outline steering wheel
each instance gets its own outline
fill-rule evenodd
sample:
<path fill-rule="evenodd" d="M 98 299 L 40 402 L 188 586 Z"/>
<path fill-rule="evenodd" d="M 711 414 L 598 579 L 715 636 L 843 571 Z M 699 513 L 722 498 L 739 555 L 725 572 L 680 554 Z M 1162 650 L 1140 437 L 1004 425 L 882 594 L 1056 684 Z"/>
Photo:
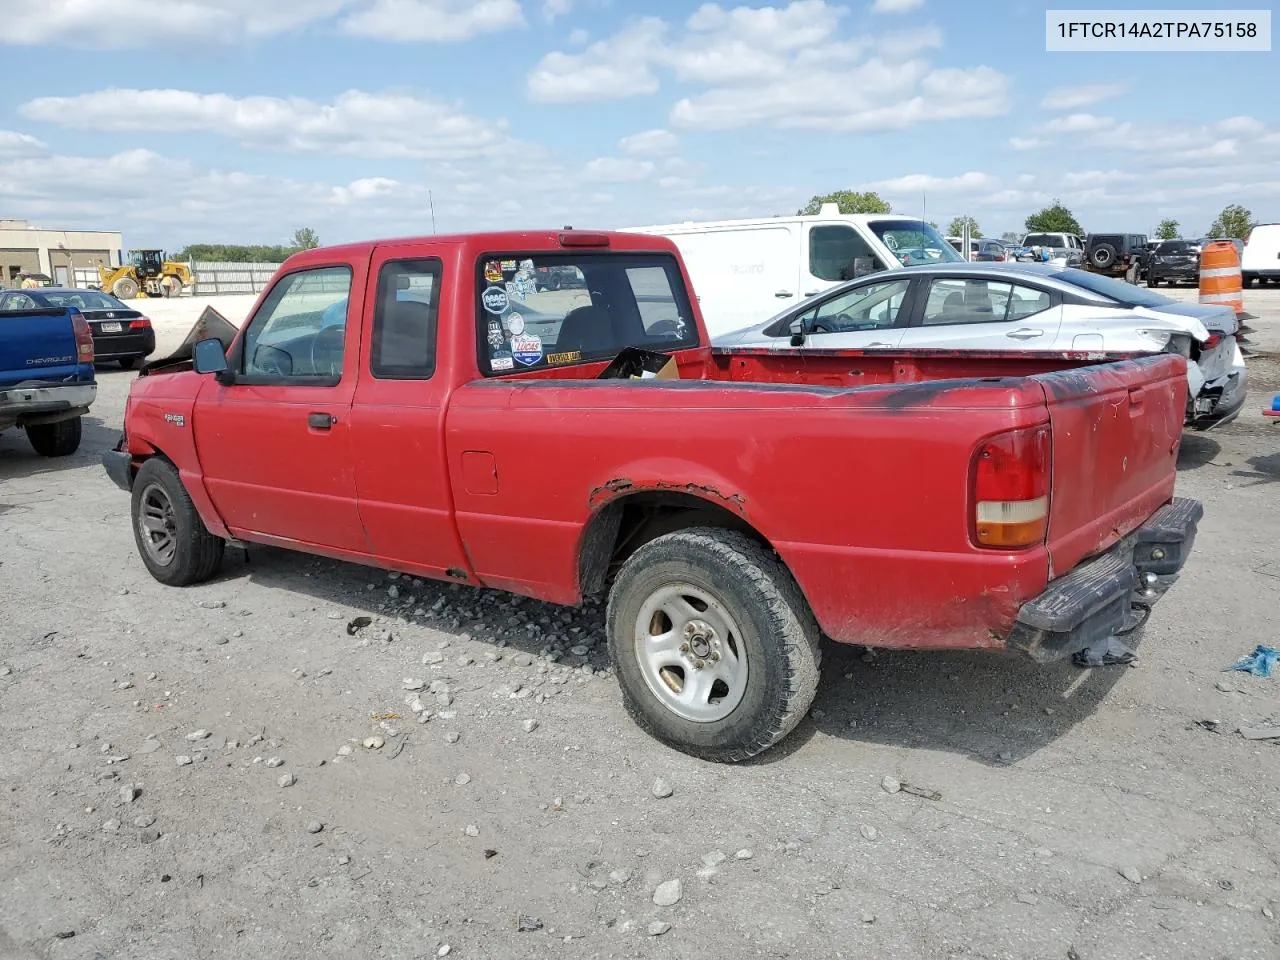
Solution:
<path fill-rule="evenodd" d="M 811 333 L 825 333 L 844 332 L 857 327 L 857 322 L 850 314 L 842 313 L 833 317 L 822 318 L 815 320 Z"/>
<path fill-rule="evenodd" d="M 345 326 L 340 325 L 322 328 L 314 337 L 311 344 L 311 366 L 314 375 L 340 376 L 345 336 Z"/>
<path fill-rule="evenodd" d="M 256 369 L 256 373 L 270 377 L 285 377 L 291 375 L 291 364 L 286 365 L 285 361 L 289 358 L 285 352 L 268 345 L 258 346 L 254 352 L 253 359 L 253 365 Z"/>

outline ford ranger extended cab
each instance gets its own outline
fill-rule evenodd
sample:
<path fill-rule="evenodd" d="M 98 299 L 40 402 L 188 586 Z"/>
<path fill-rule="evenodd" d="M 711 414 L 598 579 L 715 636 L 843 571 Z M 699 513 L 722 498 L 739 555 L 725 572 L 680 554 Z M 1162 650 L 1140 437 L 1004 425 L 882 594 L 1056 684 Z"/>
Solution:
<path fill-rule="evenodd" d="M 667 744 L 708 760 L 733 761 L 755 755 L 783 738 L 808 711 L 818 683 L 819 638 L 884 647 L 1018 649 L 1044 662 L 1100 645 L 1141 622 L 1187 560 L 1202 508 L 1172 495 L 1186 393 L 1185 357 L 1164 355 L 1107 363 L 1062 357 L 1047 371 L 1019 358 L 935 361 L 878 356 L 713 355 L 678 251 L 665 237 L 566 230 L 367 242 L 303 252 L 286 261 L 239 331 L 191 335 L 180 353 L 147 366 L 132 386 L 121 442 L 103 458 L 112 480 L 132 494 L 133 527 L 142 561 L 157 580 L 180 587 L 212 576 L 228 540 L 271 545 L 569 605 L 607 594 L 607 638 L 628 709 L 642 727 Z M 574 278 L 552 291 L 536 279 L 551 267 Z"/>
<path fill-rule="evenodd" d="M 15 426 L 24 428 L 35 452 L 47 457 L 69 456 L 78 449 L 81 438 L 81 416 L 88 411 L 96 396 L 93 341 L 90 326 L 78 310 L 67 308 L 35 308 L 0 312 L 0 431 Z"/>

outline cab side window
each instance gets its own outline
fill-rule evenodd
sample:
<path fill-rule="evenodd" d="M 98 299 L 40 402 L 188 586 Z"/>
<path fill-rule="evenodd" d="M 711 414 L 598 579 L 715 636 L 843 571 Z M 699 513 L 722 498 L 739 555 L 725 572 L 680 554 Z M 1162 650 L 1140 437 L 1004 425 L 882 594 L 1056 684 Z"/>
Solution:
<path fill-rule="evenodd" d="M 373 321 L 370 369 L 374 378 L 402 380 L 428 379 L 434 374 L 440 279 L 443 265 L 438 259 L 392 261 L 384 264 L 379 273 L 377 298 Z"/>
<path fill-rule="evenodd" d="M 895 326 L 911 281 L 905 280 L 867 284 L 830 299 L 802 316 L 804 332 L 814 334 L 855 332 L 888 328 Z M 799 322 L 793 322 L 794 332 L 799 332 Z"/>
<path fill-rule="evenodd" d="M 346 314 L 353 272 L 348 266 L 302 270 L 280 279 L 250 322 L 245 334 L 242 372 L 248 378 L 301 383 L 336 383 L 341 377 L 345 345 Z"/>
<path fill-rule="evenodd" d="M 883 269 L 873 250 L 857 231 L 851 227 L 839 224 L 812 226 L 809 233 L 809 270 L 813 276 L 823 280 L 834 281 L 850 280 Z"/>

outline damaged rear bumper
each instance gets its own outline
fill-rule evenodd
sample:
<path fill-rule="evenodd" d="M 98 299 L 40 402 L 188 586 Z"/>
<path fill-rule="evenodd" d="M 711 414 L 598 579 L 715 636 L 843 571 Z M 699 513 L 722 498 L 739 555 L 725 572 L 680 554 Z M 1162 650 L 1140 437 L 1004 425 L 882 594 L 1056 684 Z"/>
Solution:
<path fill-rule="evenodd" d="M 108 476 L 116 485 L 126 492 L 131 490 L 133 476 L 131 455 L 125 447 L 125 438 L 123 433 L 115 448 L 106 451 L 102 454 L 101 461 Z"/>
<path fill-rule="evenodd" d="M 1154 514 L 1143 526 L 1102 554 L 1052 582 L 1042 594 L 1021 607 L 1007 645 L 1024 652 L 1039 662 L 1055 661 L 1097 645 L 1142 623 L 1153 605 L 1175 581 L 1192 548 L 1203 509 L 1199 501 L 1177 497 Z"/>

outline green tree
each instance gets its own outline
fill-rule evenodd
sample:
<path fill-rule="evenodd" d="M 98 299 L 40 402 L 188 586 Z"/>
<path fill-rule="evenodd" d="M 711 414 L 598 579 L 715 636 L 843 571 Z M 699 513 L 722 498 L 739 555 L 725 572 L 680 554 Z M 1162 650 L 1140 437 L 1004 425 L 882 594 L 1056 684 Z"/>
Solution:
<path fill-rule="evenodd" d="M 948 228 L 948 235 L 953 236 L 962 236 L 966 225 L 968 226 L 971 238 L 976 239 L 981 238 L 982 234 L 976 219 L 966 214 L 957 216 L 952 219 Z"/>
<path fill-rule="evenodd" d="M 308 227 L 304 227 L 295 231 L 292 242 L 293 247 L 298 250 L 307 250 L 314 249 L 320 246 L 320 241 L 318 236 L 314 230 Z"/>
<path fill-rule="evenodd" d="M 1239 204 L 1231 204 L 1224 208 L 1209 228 L 1208 236 L 1212 238 L 1229 238 L 1244 239 L 1254 224 L 1251 211 Z"/>
<path fill-rule="evenodd" d="M 887 214 L 892 212 L 890 204 L 884 200 L 876 192 L 860 192 L 845 190 L 823 195 L 815 195 L 804 208 L 798 211 L 798 215 L 810 216 L 818 214 L 823 203 L 836 203 L 841 214 Z"/>
<path fill-rule="evenodd" d="M 1000 239 L 1012 243 L 1018 243 L 1021 241 L 1023 234 L 1011 231 L 1004 231 L 1001 235 Z"/>
<path fill-rule="evenodd" d="M 1069 209 L 1065 207 L 1059 199 L 1055 198 L 1051 205 L 1027 217 L 1025 221 L 1025 226 L 1028 232 L 1059 232 L 1072 234 L 1083 235 L 1084 230 Z"/>
<path fill-rule="evenodd" d="M 1178 239 L 1180 235 L 1180 226 L 1179 221 L 1169 218 L 1165 218 L 1160 221 L 1155 231 L 1155 239 L 1166 240 Z"/>

